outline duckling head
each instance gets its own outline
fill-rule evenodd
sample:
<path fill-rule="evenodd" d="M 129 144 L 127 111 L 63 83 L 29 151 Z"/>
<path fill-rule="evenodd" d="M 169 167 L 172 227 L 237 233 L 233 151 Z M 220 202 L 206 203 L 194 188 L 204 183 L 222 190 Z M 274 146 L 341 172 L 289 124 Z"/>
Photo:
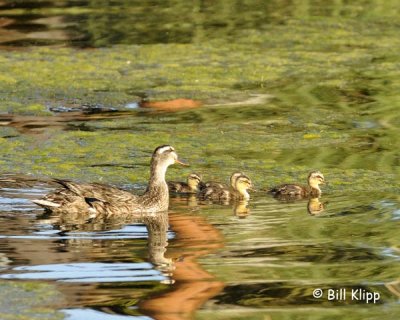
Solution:
<path fill-rule="evenodd" d="M 320 171 L 311 171 L 308 177 L 308 183 L 310 186 L 311 187 L 320 191 L 321 191 L 319 187 L 320 184 L 325 184 L 325 179 L 323 175 Z"/>
<path fill-rule="evenodd" d="M 199 175 L 195 173 L 191 173 L 188 177 L 188 179 L 187 179 L 189 187 L 193 190 L 196 190 L 201 182 L 202 181 L 202 177 Z"/>
<path fill-rule="evenodd" d="M 252 188 L 253 186 L 252 182 L 251 182 L 250 178 L 245 175 L 241 175 L 236 178 L 235 188 L 233 188 L 239 192 L 243 199 L 248 200 L 250 197 L 247 190 Z"/>
<path fill-rule="evenodd" d="M 238 178 L 238 177 L 246 175 L 242 172 L 235 172 L 231 175 L 230 180 L 230 184 L 233 189 L 235 189 L 236 181 Z"/>

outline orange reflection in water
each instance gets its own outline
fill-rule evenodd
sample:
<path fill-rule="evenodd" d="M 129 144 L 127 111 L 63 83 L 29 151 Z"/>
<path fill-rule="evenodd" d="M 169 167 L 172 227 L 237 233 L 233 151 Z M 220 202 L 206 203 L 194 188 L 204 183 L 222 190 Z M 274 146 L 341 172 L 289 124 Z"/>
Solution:
<path fill-rule="evenodd" d="M 158 294 L 145 301 L 140 304 L 140 308 L 142 312 L 156 319 L 168 320 L 187 319 L 192 318 L 194 312 L 204 304 L 208 300 L 222 291 L 224 287 L 224 283 L 218 280 L 212 275 L 203 269 L 197 261 L 199 257 L 212 253 L 223 246 L 223 238 L 219 231 L 210 224 L 202 217 L 190 215 L 179 215 L 174 213 L 170 213 L 169 218 L 170 228 L 177 233 L 177 239 L 171 242 L 169 249 L 173 256 L 177 252 L 177 259 L 172 277 L 175 282 L 170 291 Z"/>

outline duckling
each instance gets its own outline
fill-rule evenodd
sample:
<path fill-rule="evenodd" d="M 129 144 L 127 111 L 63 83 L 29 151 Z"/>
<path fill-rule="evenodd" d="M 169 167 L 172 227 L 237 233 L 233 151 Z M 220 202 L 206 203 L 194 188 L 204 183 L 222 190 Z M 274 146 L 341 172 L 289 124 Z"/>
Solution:
<path fill-rule="evenodd" d="M 228 189 L 228 188 L 225 184 L 217 182 L 211 181 L 207 182 L 200 185 L 200 191 L 206 188 L 221 189 Z M 242 175 L 246 175 L 242 172 L 236 172 L 232 174 L 230 178 L 230 185 L 232 188 L 233 190 L 235 187 L 235 183 L 237 178 Z"/>
<path fill-rule="evenodd" d="M 191 173 L 188 177 L 187 179 L 187 183 L 183 182 L 169 181 L 167 182 L 169 189 L 170 192 L 181 193 L 197 193 L 199 190 L 201 185 L 203 184 L 201 180 L 202 180 L 201 176 L 195 173 Z"/>
<path fill-rule="evenodd" d="M 178 160 L 178 156 L 173 147 L 168 145 L 163 145 L 156 148 L 153 153 L 150 165 L 150 177 L 148 186 L 144 194 L 140 196 L 132 194 L 128 192 L 111 186 L 94 183 L 81 184 L 63 180 L 56 180 L 62 187 L 40 199 L 32 201 L 49 212 L 60 213 L 66 212 L 71 213 L 75 212 L 82 215 L 87 214 L 91 219 L 100 215 L 125 215 L 141 213 L 153 213 L 167 210 L 169 203 L 169 196 L 168 187 L 165 179 L 165 175 L 168 167 L 175 163 L 186 165 Z"/>
<path fill-rule="evenodd" d="M 309 173 L 308 180 L 308 186 L 304 186 L 295 184 L 285 184 L 277 186 L 269 190 L 269 193 L 273 194 L 276 198 L 293 198 L 300 199 L 308 197 L 320 197 L 322 192 L 319 185 L 325 183 L 325 179 L 323 175 L 320 171 L 313 171 Z"/>
<path fill-rule="evenodd" d="M 231 188 L 229 189 L 225 187 L 219 187 L 218 185 L 206 187 L 200 191 L 200 197 L 205 199 L 218 200 L 228 201 L 232 199 L 239 199 L 248 200 L 250 197 L 247 190 L 252 188 L 252 183 L 249 177 L 242 173 L 233 173 L 230 178 Z"/>

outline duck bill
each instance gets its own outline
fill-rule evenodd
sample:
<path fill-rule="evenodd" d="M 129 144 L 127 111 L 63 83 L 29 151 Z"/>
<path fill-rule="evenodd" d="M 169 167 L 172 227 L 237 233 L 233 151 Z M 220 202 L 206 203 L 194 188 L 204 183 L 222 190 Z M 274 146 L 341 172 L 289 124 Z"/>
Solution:
<path fill-rule="evenodd" d="M 189 166 L 189 164 L 183 162 L 177 159 L 176 158 L 175 163 L 179 164 L 183 166 Z"/>

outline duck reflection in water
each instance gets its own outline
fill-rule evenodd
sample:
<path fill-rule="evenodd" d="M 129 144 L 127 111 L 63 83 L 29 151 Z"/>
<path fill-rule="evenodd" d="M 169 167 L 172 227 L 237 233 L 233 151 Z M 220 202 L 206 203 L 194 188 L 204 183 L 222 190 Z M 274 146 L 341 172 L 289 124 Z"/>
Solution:
<path fill-rule="evenodd" d="M 128 216 L 108 215 L 99 215 L 92 219 L 87 220 L 78 213 L 73 212 L 57 215 L 45 213 L 37 218 L 43 222 L 52 224 L 54 229 L 60 230 L 60 236 L 67 235 L 73 235 L 74 233 L 89 232 L 94 232 L 95 237 L 96 232 L 101 233 L 113 230 L 117 231 L 122 229 L 126 226 L 132 224 L 141 224 L 145 225 L 148 235 L 148 259 L 158 270 L 162 271 L 164 275 L 169 277 L 174 269 L 173 259 L 165 257 L 166 248 L 168 244 L 168 230 L 169 226 L 168 219 L 168 212 L 161 212 L 154 214 L 133 214 Z M 74 241 L 79 241 L 79 236 Z M 85 238 L 83 241 L 87 241 Z"/>

